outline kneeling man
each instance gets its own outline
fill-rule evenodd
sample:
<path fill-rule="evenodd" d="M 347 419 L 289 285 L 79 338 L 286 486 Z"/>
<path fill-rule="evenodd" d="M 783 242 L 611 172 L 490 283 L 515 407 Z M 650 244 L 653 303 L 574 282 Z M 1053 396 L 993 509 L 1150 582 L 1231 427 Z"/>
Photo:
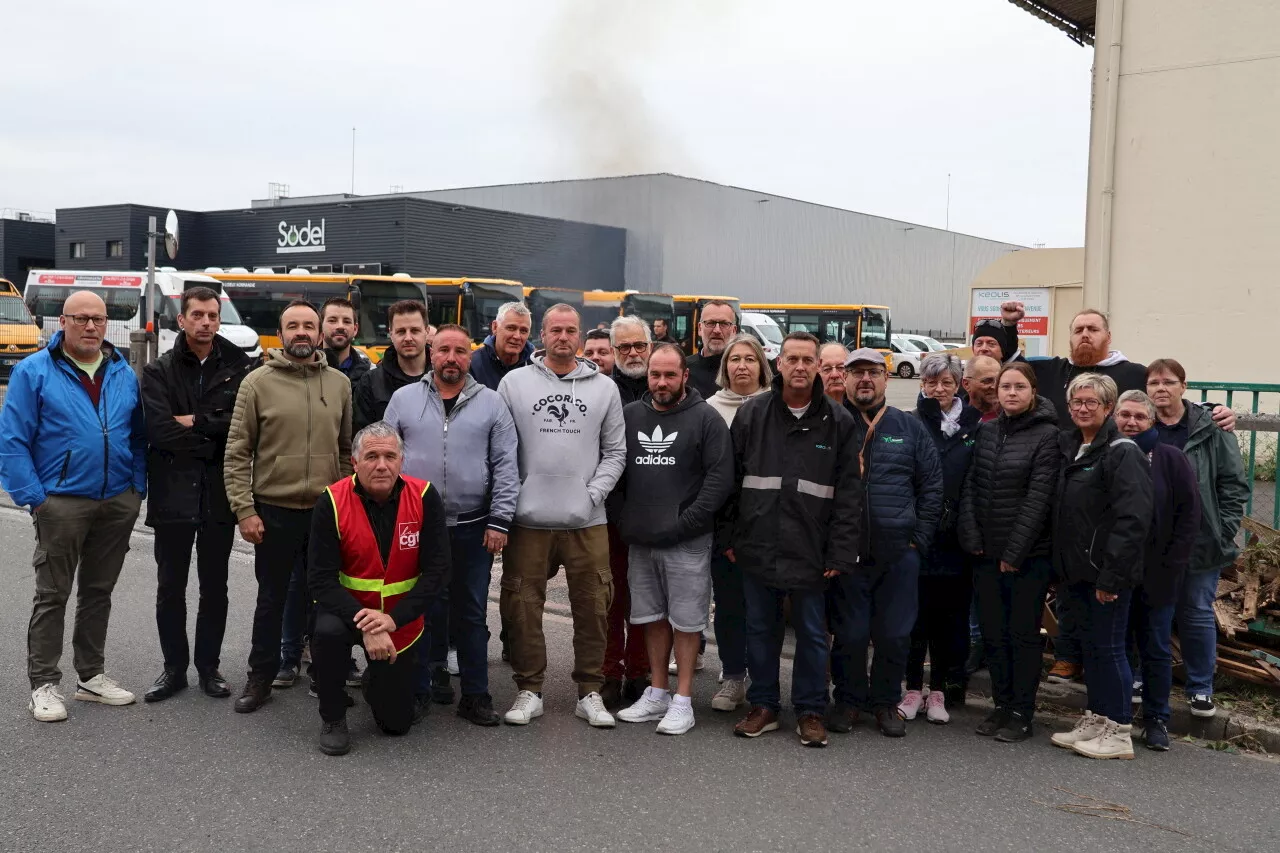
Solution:
<path fill-rule="evenodd" d="M 358 432 L 352 443 L 354 475 L 329 486 L 319 498 L 313 516 L 308 558 L 310 590 L 315 600 L 315 627 L 311 642 L 314 678 L 323 723 L 317 746 L 328 755 L 343 755 L 351 749 L 346 719 L 347 699 L 344 688 L 353 643 L 363 645 L 368 663 L 361 689 L 379 728 L 388 735 L 406 734 L 414 721 L 417 643 L 424 631 L 424 614 L 448 583 L 450 559 L 443 502 L 438 490 L 428 482 L 400 474 L 404 447 L 396 429 L 381 420 Z"/>

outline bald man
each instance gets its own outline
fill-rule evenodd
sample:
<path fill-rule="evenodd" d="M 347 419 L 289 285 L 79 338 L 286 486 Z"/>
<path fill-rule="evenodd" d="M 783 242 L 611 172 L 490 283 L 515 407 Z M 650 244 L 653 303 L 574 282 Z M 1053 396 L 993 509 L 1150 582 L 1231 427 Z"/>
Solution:
<path fill-rule="evenodd" d="M 59 321 L 60 329 L 47 347 L 14 367 L 0 421 L 0 484 L 17 504 L 30 509 L 36 531 L 34 604 L 28 631 L 28 672 L 32 693 L 29 709 L 36 720 L 52 722 L 67 719 L 65 700 L 59 689 L 65 610 L 74 582 L 79 588 L 72 641 L 78 680 L 75 699 L 110 705 L 129 705 L 135 697 L 105 674 L 105 645 L 112 596 L 146 486 L 146 436 L 138 382 L 127 360 L 106 340 L 107 309 L 101 297 L 90 291 L 77 291 L 66 300 Z"/>
<path fill-rule="evenodd" d="M 835 405 L 843 405 L 845 400 L 844 363 L 850 351 L 842 343 L 833 341 L 822 345 L 819 351 L 819 373 L 822 381 L 825 394 Z"/>

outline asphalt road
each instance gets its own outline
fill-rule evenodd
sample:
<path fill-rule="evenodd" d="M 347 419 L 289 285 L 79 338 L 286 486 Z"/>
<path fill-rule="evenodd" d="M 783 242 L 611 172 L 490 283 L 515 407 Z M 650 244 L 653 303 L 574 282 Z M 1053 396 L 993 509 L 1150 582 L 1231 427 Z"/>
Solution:
<path fill-rule="evenodd" d="M 351 712 L 354 752 L 340 759 L 316 752 L 317 708 L 301 687 L 279 692 L 256 715 L 234 715 L 229 700 L 211 700 L 192 691 L 161 704 L 111 708 L 72 701 L 67 723 L 43 724 L 30 719 L 22 654 L 31 596 L 31 527 L 25 513 L 4 508 L 0 513 L 0 641 L 12 652 L 0 680 L 0 850 L 25 849 L 42 838 L 66 850 L 343 850 L 382 849 L 628 851 L 646 848 L 703 851 L 805 849 L 1078 851 L 1100 849 L 1185 850 L 1191 843 L 1225 851 L 1277 849 L 1280 821 L 1275 808 L 1280 765 L 1179 743 L 1164 756 L 1142 752 L 1134 762 L 1094 762 L 1051 747 L 1045 731 L 1021 746 L 1002 746 L 971 734 L 982 710 L 963 709 L 950 727 L 913 723 L 905 741 L 889 741 L 863 726 L 821 750 L 801 749 L 791 727 L 752 742 L 731 737 L 732 716 L 708 708 L 718 666 L 712 654 L 696 683 L 697 728 L 681 738 L 660 737 L 646 724 L 594 731 L 573 716 L 569 626 L 559 615 L 546 617 L 552 665 L 546 716 L 527 728 L 476 729 L 439 706 L 424 724 L 400 740 L 378 736 L 364 706 Z M 117 591 L 108 648 L 108 671 L 140 694 L 159 671 L 154 623 L 154 566 L 149 535 L 138 534 Z M 250 557 L 238 551 L 232 558 L 232 608 L 222 667 L 236 685 L 242 684 L 254 587 Z M 1055 786 L 1125 805 L 1143 820 L 1191 834 L 1067 813 L 1051 806 L 1071 799 Z M 496 704 L 504 710 L 516 692 L 493 644 L 490 668 Z M 73 676 L 65 677 L 64 693 L 74 692 Z"/>

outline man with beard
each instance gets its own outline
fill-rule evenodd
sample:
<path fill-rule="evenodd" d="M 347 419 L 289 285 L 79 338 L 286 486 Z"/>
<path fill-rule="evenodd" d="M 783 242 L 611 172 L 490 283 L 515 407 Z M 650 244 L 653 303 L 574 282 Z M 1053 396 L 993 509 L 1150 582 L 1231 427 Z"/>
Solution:
<path fill-rule="evenodd" d="M 596 364 L 602 374 L 610 376 L 614 375 L 615 358 L 614 351 L 609 330 L 602 328 L 597 328 L 587 332 L 582 355 Z"/>
<path fill-rule="evenodd" d="M 429 326 L 424 303 L 416 300 L 401 300 L 388 307 L 388 330 L 391 341 L 379 364 L 357 383 L 353 383 L 353 431 L 359 431 L 370 424 L 381 420 L 395 391 L 420 380 L 426 371 L 429 354 L 427 339 Z"/>
<path fill-rule="evenodd" d="M 454 693 L 446 663 L 450 638 L 455 638 L 462 696 L 456 713 L 476 725 L 492 726 L 500 724 L 488 690 L 487 601 L 493 557 L 506 545 L 519 489 L 515 428 L 509 410 L 498 395 L 480 383 L 468 372 L 473 356 L 469 334 L 459 326 L 447 323 L 438 329 L 432 350 L 432 370 L 418 381 L 395 392 L 383 418 L 405 439 L 404 473 L 434 483 L 443 494 L 452 565 L 451 580 L 429 612 L 427 645 L 419 652 L 416 694 L 418 714 L 425 713 L 431 699 L 443 704 L 452 704 Z"/>
<path fill-rule="evenodd" d="M 864 487 L 863 530 L 857 572 L 840 576 L 827 592 L 835 640 L 830 661 L 835 699 L 827 727 L 836 732 L 850 732 L 860 712 L 872 712 L 882 734 L 892 738 L 906 735 L 905 722 L 898 708 L 912 634 L 918 610 L 918 580 L 923 555 L 928 553 L 942 514 L 943 486 L 941 463 L 933 440 L 920 420 L 886 403 L 887 373 L 884 356 L 873 348 L 860 348 L 849 355 L 846 364 L 847 408 L 854 417 L 861 478 Z M 867 651 L 874 643 L 874 661 L 868 674 Z"/>
<path fill-rule="evenodd" d="M 962 384 L 970 404 L 982 413 L 981 423 L 997 419 L 1000 412 L 997 386 L 1001 365 L 997 359 L 980 355 L 972 358 L 966 362 L 963 373 Z"/>
<path fill-rule="evenodd" d="M 737 332 L 735 308 L 731 304 L 722 300 L 711 300 L 704 305 L 701 311 L 698 327 L 703 345 L 701 352 L 689 358 L 690 383 L 696 388 L 705 400 L 709 400 L 719 389 L 717 382 L 720 364 L 727 343 Z"/>
<path fill-rule="evenodd" d="M 823 384 L 824 393 L 835 405 L 840 406 L 844 404 L 845 398 L 844 363 L 849 351 L 844 344 L 837 342 L 829 342 L 822 346 L 819 352 L 819 375 Z"/>
<path fill-rule="evenodd" d="M 351 345 L 359 329 L 354 303 L 342 297 L 334 297 L 326 300 L 321 309 L 324 352 L 329 365 L 343 373 L 348 379 L 352 387 L 371 370 L 371 362 L 365 354 Z"/>
<path fill-rule="evenodd" d="M 247 684 L 235 704 L 236 712 L 252 713 L 269 699 L 279 659 L 284 607 L 291 575 L 297 570 L 305 591 L 306 560 L 312 510 L 320 494 L 330 484 L 351 473 L 351 384 L 328 364 L 320 350 L 320 314 L 310 302 L 295 299 L 281 313 L 279 327 L 282 348 L 268 350 L 266 363 L 243 379 L 235 404 L 225 456 L 224 475 L 228 499 L 244 539 L 255 546 L 255 573 L 258 584 Z"/>
<path fill-rule="evenodd" d="M 628 463 L 622 486 L 624 504 L 619 523 L 622 539 L 629 546 L 630 624 L 642 627 L 651 667 L 652 685 L 617 717 L 628 722 L 659 721 L 658 734 L 683 735 L 695 725 L 691 697 L 694 669 L 711 602 L 711 562 L 715 517 L 733 487 L 733 459 L 730 435 L 722 417 L 703 401 L 696 389 L 687 388 L 686 355 L 674 344 L 659 344 L 649 359 L 647 397 L 624 408 Z M 674 646 L 679 681 L 674 695 L 668 688 L 667 660 Z"/>
<path fill-rule="evenodd" d="M 609 558 L 614 588 L 613 598 L 608 615 L 608 629 L 604 670 L 605 681 L 600 696 L 610 710 L 636 702 L 648 686 L 649 663 L 643 629 L 629 622 L 631 607 L 628 578 L 628 547 L 618 531 L 623 509 L 623 497 L 621 480 L 606 501 L 607 528 L 609 541 Z M 648 390 L 647 373 L 651 344 L 649 327 L 641 317 L 621 315 L 612 322 L 609 332 L 615 357 L 613 375 L 623 407 L 641 399 Z"/>
<path fill-rule="evenodd" d="M 479 382 L 492 390 L 497 390 L 502 378 L 510 372 L 529 364 L 534 351 L 533 345 L 529 341 L 532 324 L 531 311 L 521 302 L 508 302 L 499 307 L 496 318 L 491 325 L 491 335 L 486 338 L 480 350 L 475 353 L 471 361 L 471 374 Z"/>

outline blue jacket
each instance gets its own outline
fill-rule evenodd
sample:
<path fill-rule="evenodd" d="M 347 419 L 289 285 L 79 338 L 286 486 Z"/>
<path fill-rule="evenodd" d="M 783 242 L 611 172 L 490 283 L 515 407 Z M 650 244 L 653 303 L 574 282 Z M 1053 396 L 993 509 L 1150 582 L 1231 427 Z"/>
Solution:
<path fill-rule="evenodd" d="M 62 351 L 63 332 L 58 332 L 45 350 L 21 361 L 13 370 L 0 419 L 0 483 L 18 505 L 37 507 L 50 495 L 63 495 L 103 500 L 132 489 L 146 495 L 146 432 L 138 381 L 130 365 L 110 345 L 104 342 L 105 373 L 97 410 Z"/>
<path fill-rule="evenodd" d="M 887 405 L 870 441 L 864 443 L 869 425 L 861 412 L 845 402 L 855 421 L 857 446 L 863 448 L 865 497 L 863 513 L 869 535 L 862 539 L 863 563 L 886 569 L 898 561 L 913 544 L 922 556 L 929 554 L 942 513 L 944 483 L 938 452 L 923 423 L 916 417 Z"/>
<path fill-rule="evenodd" d="M 527 343 L 517 362 L 509 367 L 500 360 L 495 350 L 495 337 L 491 335 L 485 338 L 483 346 L 472 354 L 470 373 L 478 382 L 491 390 L 496 391 L 501 380 L 508 372 L 528 365 L 534 351 L 533 343 Z"/>

